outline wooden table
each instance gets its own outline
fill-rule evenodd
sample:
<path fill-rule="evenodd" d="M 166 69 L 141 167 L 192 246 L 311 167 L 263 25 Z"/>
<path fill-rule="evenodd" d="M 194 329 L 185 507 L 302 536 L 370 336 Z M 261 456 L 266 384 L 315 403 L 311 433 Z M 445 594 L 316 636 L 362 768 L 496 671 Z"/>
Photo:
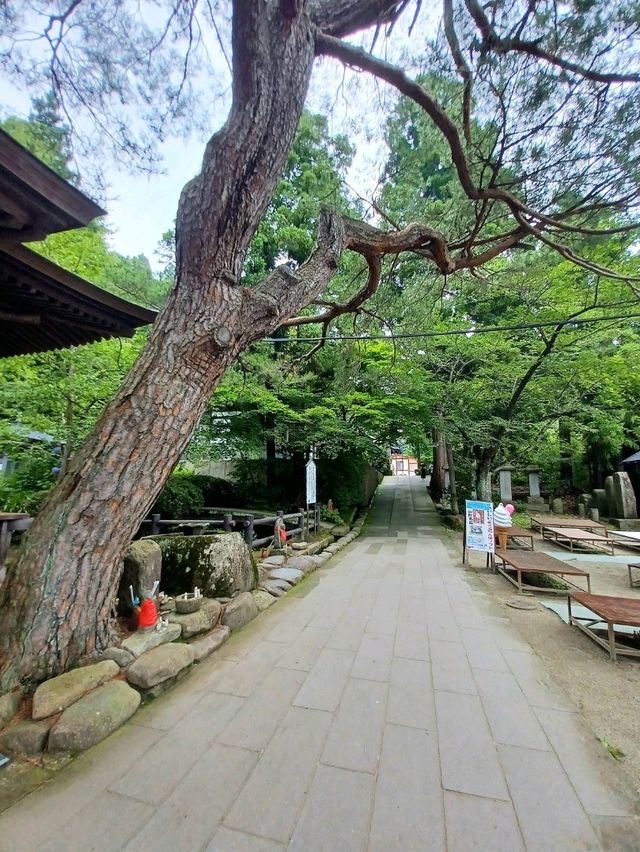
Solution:
<path fill-rule="evenodd" d="M 539 574 L 547 574 L 560 577 L 565 583 L 582 592 L 582 588 L 565 577 L 585 577 L 588 591 L 590 591 L 590 577 L 589 573 L 581 569 L 568 565 L 562 561 L 546 553 L 541 552 L 515 551 L 510 552 L 502 551 L 497 551 L 495 555 L 501 559 L 502 565 L 496 564 L 496 570 L 500 573 L 522 593 L 524 589 L 538 593 L 566 594 L 566 589 L 556 589 L 548 587 L 539 587 L 523 583 L 522 573 Z M 508 571 L 516 572 L 516 578 L 510 575 Z"/>
<path fill-rule="evenodd" d="M 26 530 L 31 525 L 33 518 L 25 513 L 12 513 L 0 512 L 0 570 L 4 567 L 5 560 L 8 553 L 11 541 L 11 536 L 14 531 Z"/>
<path fill-rule="evenodd" d="M 624 547 L 634 548 L 635 547 L 640 547 L 640 532 L 629 531 L 611 530 L 608 535 L 613 538 L 617 543 Z"/>
<path fill-rule="evenodd" d="M 580 529 L 590 531 L 598 531 L 607 535 L 608 530 L 605 524 L 582 518 L 565 518 L 550 516 L 541 516 L 529 515 L 531 521 L 535 528 L 541 531 L 546 527 L 569 527 L 573 529 Z"/>
<path fill-rule="evenodd" d="M 594 532 L 589 532 L 584 529 L 567 527 L 562 527 L 542 526 L 542 537 L 553 541 L 557 544 L 564 547 L 569 547 L 570 551 L 574 552 L 574 545 L 590 545 L 595 548 L 600 549 L 604 548 L 610 550 L 611 555 L 614 555 L 614 542 L 609 538 Z"/>
<path fill-rule="evenodd" d="M 640 600 L 604 595 L 594 595 L 583 592 L 570 592 L 568 596 L 568 610 L 569 624 L 577 627 L 599 645 L 609 652 L 611 660 L 615 661 L 618 654 L 626 656 L 640 657 L 640 650 L 629 646 L 622 646 L 616 643 L 614 625 L 622 625 L 640 628 Z M 577 616 L 572 613 L 571 604 L 573 600 L 591 611 L 595 616 Z M 607 624 L 607 642 L 595 632 L 594 627 L 598 624 Z"/>
<path fill-rule="evenodd" d="M 533 541 L 534 537 L 534 533 L 529 529 L 522 528 L 515 526 L 507 528 L 507 548 L 509 545 L 509 539 L 525 539 L 529 541 L 529 546 L 527 549 L 534 551 L 534 545 Z"/>

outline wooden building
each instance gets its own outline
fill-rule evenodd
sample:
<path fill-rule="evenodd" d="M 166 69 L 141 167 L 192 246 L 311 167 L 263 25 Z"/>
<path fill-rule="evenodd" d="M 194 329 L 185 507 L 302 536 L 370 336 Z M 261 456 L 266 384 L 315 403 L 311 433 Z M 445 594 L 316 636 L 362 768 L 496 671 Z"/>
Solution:
<path fill-rule="evenodd" d="M 131 336 L 137 327 L 154 322 L 156 313 L 120 298 L 63 269 L 25 246 L 25 242 L 41 240 L 49 234 L 85 226 L 105 211 L 49 168 L 6 133 L 0 129 L 0 357 L 44 351 L 83 344 L 110 337 Z"/>

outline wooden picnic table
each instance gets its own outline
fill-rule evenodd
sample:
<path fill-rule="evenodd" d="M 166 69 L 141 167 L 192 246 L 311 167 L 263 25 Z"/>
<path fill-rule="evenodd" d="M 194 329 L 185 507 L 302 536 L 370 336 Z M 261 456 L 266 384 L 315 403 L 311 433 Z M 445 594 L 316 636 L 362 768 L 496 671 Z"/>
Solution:
<path fill-rule="evenodd" d="M 600 531 L 608 535 L 608 530 L 605 524 L 584 518 L 565 518 L 554 516 L 542 516 L 530 515 L 531 523 L 538 530 L 542 532 L 545 527 L 569 527 L 573 529 L 580 529 L 590 531 Z"/>
<path fill-rule="evenodd" d="M 595 548 L 599 549 L 604 548 L 610 550 L 611 555 L 614 555 L 614 542 L 609 538 L 594 532 L 588 532 L 587 530 L 578 528 L 545 526 L 541 529 L 543 537 L 563 547 L 569 547 L 570 551 L 574 552 L 574 545 L 590 545 Z"/>
<path fill-rule="evenodd" d="M 516 540 L 519 539 L 524 539 L 529 541 L 529 545 L 528 549 L 532 551 L 534 550 L 534 534 L 532 530 L 515 526 L 506 529 L 507 535 L 507 548 L 509 545 L 509 540 L 512 539 Z"/>
<path fill-rule="evenodd" d="M 568 610 L 569 624 L 577 627 L 599 645 L 609 652 L 611 660 L 615 661 L 618 654 L 626 656 L 640 657 L 640 649 L 616 643 L 615 634 L 615 625 L 636 627 L 640 628 L 640 600 L 606 595 L 595 595 L 588 593 L 571 591 L 568 596 Z M 578 616 L 573 613 L 571 607 L 572 600 L 580 604 L 592 612 L 595 617 L 587 616 Z M 607 630 L 607 641 L 597 634 L 594 628 L 599 624 L 606 624 Z"/>
<path fill-rule="evenodd" d="M 568 565 L 562 561 L 546 553 L 540 552 L 497 551 L 495 555 L 503 561 L 501 565 L 496 564 L 496 569 L 517 588 L 521 594 L 524 590 L 539 592 L 547 592 L 553 594 L 566 594 L 566 589 L 556 589 L 548 587 L 539 587 L 524 583 L 522 579 L 523 573 L 536 574 L 547 574 L 561 577 L 565 583 L 580 591 L 585 591 L 566 577 L 585 577 L 588 591 L 590 591 L 590 576 L 587 571 Z M 510 571 L 516 572 L 515 578 L 508 573 Z"/>
<path fill-rule="evenodd" d="M 10 547 L 12 532 L 26 530 L 32 523 L 32 517 L 25 513 L 16 513 L 0 512 L 0 570 L 3 568 Z"/>
<path fill-rule="evenodd" d="M 609 536 L 622 546 L 631 548 L 640 547 L 640 532 L 631 531 L 611 530 L 609 532 Z"/>

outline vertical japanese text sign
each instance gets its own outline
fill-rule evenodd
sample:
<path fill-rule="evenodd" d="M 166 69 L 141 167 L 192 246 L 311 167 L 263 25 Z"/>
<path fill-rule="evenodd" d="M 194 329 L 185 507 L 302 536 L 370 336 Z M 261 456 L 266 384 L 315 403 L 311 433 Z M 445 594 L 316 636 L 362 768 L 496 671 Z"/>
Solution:
<path fill-rule="evenodd" d="M 314 461 L 311 458 L 306 465 L 306 500 L 307 506 L 316 503 L 316 466 Z"/>

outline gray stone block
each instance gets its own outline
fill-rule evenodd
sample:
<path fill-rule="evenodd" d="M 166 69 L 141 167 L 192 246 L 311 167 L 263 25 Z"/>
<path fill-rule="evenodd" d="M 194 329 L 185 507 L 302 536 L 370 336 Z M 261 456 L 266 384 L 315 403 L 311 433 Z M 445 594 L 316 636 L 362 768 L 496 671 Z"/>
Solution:
<path fill-rule="evenodd" d="M 275 601 L 275 597 L 268 592 L 261 589 L 251 592 L 259 612 L 262 612 L 271 606 Z"/>
<path fill-rule="evenodd" d="M 197 639 L 190 641 L 189 646 L 194 650 L 194 658 L 197 663 L 209 656 L 225 643 L 229 637 L 231 632 L 228 626 L 218 626 L 210 633 Z"/>
<path fill-rule="evenodd" d="M 131 543 L 125 554 L 123 569 L 118 592 L 118 608 L 121 613 L 128 613 L 131 609 L 130 585 L 135 595 L 140 599 L 147 593 L 151 591 L 155 582 L 161 580 L 162 556 L 161 548 L 157 542 L 147 539 L 141 539 Z"/>
<path fill-rule="evenodd" d="M 233 631 L 238 630 L 253 619 L 258 615 L 258 608 L 250 592 L 245 592 L 240 594 L 227 603 L 222 616 L 221 623 L 228 626 Z"/>
<path fill-rule="evenodd" d="M 119 648 L 115 646 L 108 648 L 100 655 L 99 660 L 114 660 L 121 668 L 125 668 L 133 661 L 134 657 L 131 653 L 123 648 Z"/>
<path fill-rule="evenodd" d="M 0 729 L 11 720 L 20 707 L 23 697 L 23 693 L 21 689 L 17 689 L 0 696 Z"/>
<path fill-rule="evenodd" d="M 286 567 L 280 567 L 282 568 L 277 568 L 270 571 L 268 579 L 271 580 L 283 580 L 293 585 L 295 585 L 301 581 L 304 577 L 304 573 L 301 571 L 294 568 Z"/>
<path fill-rule="evenodd" d="M 43 751 L 49 731 L 49 726 L 46 722 L 25 720 L 12 727 L 0 735 L 0 751 L 18 755 L 34 755 Z"/>
<path fill-rule="evenodd" d="M 146 652 L 162 644 L 174 641 L 180 637 L 182 629 L 180 624 L 169 624 L 166 628 L 159 630 L 139 631 L 126 638 L 121 644 L 121 647 L 130 652 L 135 658 L 139 657 Z"/>
<path fill-rule="evenodd" d="M 159 646 L 145 653 L 129 666 L 126 675 L 128 681 L 135 686 L 145 689 L 150 689 L 165 681 L 176 677 L 194 662 L 195 656 L 193 648 L 187 644 L 172 643 Z"/>
<path fill-rule="evenodd" d="M 204 599 L 201 608 L 195 612 L 183 615 L 175 613 L 171 613 L 169 617 L 170 623 L 175 623 L 180 625 L 182 629 L 181 635 L 183 639 L 188 639 L 196 635 L 207 632 L 213 629 L 218 622 L 222 610 L 222 606 L 216 599 Z"/>
<path fill-rule="evenodd" d="M 49 751 L 58 751 L 81 752 L 101 741 L 127 721 L 137 710 L 141 701 L 141 694 L 122 681 L 118 680 L 105 684 L 82 698 L 64 711 L 52 729 L 49 736 Z"/>
<path fill-rule="evenodd" d="M 592 492 L 592 502 L 589 508 L 597 508 L 601 517 L 608 517 L 609 513 L 609 508 L 606 490 L 603 488 L 601 489 L 594 489 Z"/>
<path fill-rule="evenodd" d="M 43 719 L 58 713 L 76 702 L 87 693 L 119 674 L 119 666 L 114 660 L 106 660 L 92 665 L 70 671 L 43 683 L 37 688 L 33 698 L 32 719 L 37 720 Z"/>

